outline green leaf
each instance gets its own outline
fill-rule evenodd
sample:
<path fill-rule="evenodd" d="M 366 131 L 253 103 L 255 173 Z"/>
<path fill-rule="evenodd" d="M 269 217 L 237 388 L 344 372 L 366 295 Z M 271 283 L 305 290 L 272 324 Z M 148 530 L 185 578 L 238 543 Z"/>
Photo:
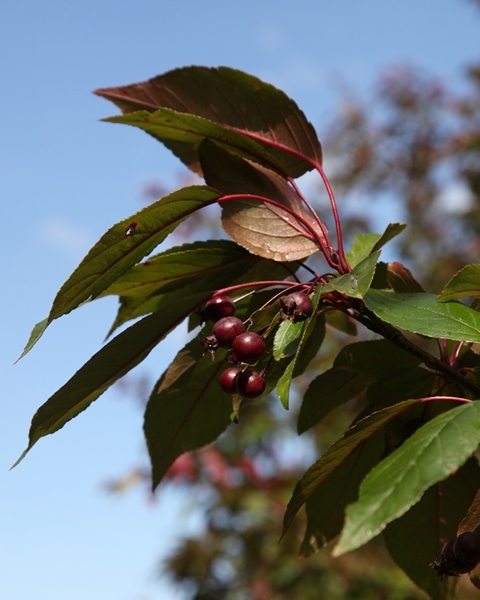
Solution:
<path fill-rule="evenodd" d="M 246 135 L 199 116 L 169 109 L 163 108 L 154 112 L 140 111 L 104 119 L 105 122 L 124 124 L 139 128 L 150 134 L 169 148 L 189 167 L 200 176 L 203 176 L 202 166 L 199 160 L 198 151 L 202 141 L 209 140 L 237 155 L 266 165 L 270 168 L 282 174 L 286 174 L 280 162 L 270 153 L 268 149 Z M 305 171 L 309 170 L 308 165 Z"/>
<path fill-rule="evenodd" d="M 205 300 L 205 293 L 198 293 L 174 304 L 168 306 L 161 312 L 154 313 L 119 334 L 92 357 L 73 375 L 71 379 L 48 399 L 35 413 L 30 427 L 28 447 L 17 462 L 18 463 L 41 437 L 53 433 L 85 409 L 116 381 L 141 362 L 168 333 L 187 317 L 194 307 L 200 306 Z"/>
<path fill-rule="evenodd" d="M 337 330 L 350 336 L 357 336 L 357 328 L 356 323 L 351 317 L 347 315 L 343 312 L 338 310 L 330 310 L 325 312 L 326 323 L 333 328 Z"/>
<path fill-rule="evenodd" d="M 368 291 L 374 275 L 377 261 L 380 255 L 380 251 L 375 251 L 353 268 L 352 272 L 333 279 L 326 285 L 322 289 L 322 295 L 333 291 L 337 291 L 351 297 L 362 299 Z"/>
<path fill-rule="evenodd" d="M 405 293 L 423 293 L 425 291 L 421 284 L 415 280 L 410 270 L 405 267 L 402 263 L 396 262 L 389 263 L 379 262 L 377 266 L 371 287 L 377 289 L 391 289 L 396 292 Z"/>
<path fill-rule="evenodd" d="M 369 541 L 384 529 L 388 523 L 401 516 L 420 499 L 426 489 L 436 483 L 445 479 L 463 464 L 475 452 L 480 442 L 480 403 L 474 402 L 460 406 L 441 414 L 427 423 L 369 473 L 361 485 L 358 501 L 347 508 L 346 523 L 333 555 L 338 556 L 355 549 Z"/>
<path fill-rule="evenodd" d="M 469 296 L 480 296 L 480 264 L 468 264 L 452 277 L 452 278 L 437 297 L 438 300 L 447 301 Z"/>
<path fill-rule="evenodd" d="M 125 113 L 141 110 L 152 111 L 167 108 L 199 116 L 224 126 L 249 132 L 266 140 L 257 142 L 281 164 L 287 173 L 296 178 L 312 168 L 299 157 L 271 145 L 272 141 L 307 157 L 321 165 L 322 158 L 321 147 L 314 128 L 296 104 L 283 92 L 253 76 L 228 67 L 211 68 L 192 66 L 173 70 L 144 82 L 131 85 L 95 90 L 96 94 L 113 102 Z M 188 144 L 161 140 L 188 166 L 197 172 L 199 167 L 194 143 Z"/>
<path fill-rule="evenodd" d="M 391 377 L 396 374 L 402 373 L 416 367 L 421 361 L 407 352 L 398 348 L 386 340 L 368 340 L 370 341 L 355 342 L 342 348 L 335 359 L 334 363 L 334 367 L 348 370 L 358 373 L 363 374 L 373 381 L 383 378 Z"/>
<path fill-rule="evenodd" d="M 164 306 L 182 299 L 186 293 L 190 295 L 198 291 L 204 291 L 207 298 L 216 291 L 226 287 L 243 283 L 256 282 L 273 278 L 283 279 L 291 273 L 283 264 L 254 256 L 233 242 L 226 240 L 217 240 L 183 245 L 165 252 L 136 266 L 110 286 L 103 294 L 124 293 L 130 295 L 121 297 L 119 311 L 110 332 L 128 320 L 157 310 L 161 310 Z M 143 298 L 139 295 L 143 292 L 150 294 Z"/>
<path fill-rule="evenodd" d="M 310 384 L 306 392 L 299 412 L 297 430 L 300 435 L 318 423 L 335 408 L 358 396 L 368 386 L 369 380 L 365 375 L 342 369 L 332 368 L 317 376 Z"/>
<path fill-rule="evenodd" d="M 229 240 L 211 240 L 184 244 L 167 250 L 135 266 L 119 278 L 103 292 L 102 296 L 116 294 L 120 296 L 139 297 L 149 297 L 155 294 L 173 292 L 188 286 L 189 292 L 198 291 L 206 288 L 215 289 L 220 289 L 225 279 L 225 271 L 234 274 L 230 279 L 240 275 L 261 260 Z M 268 263 L 271 269 L 274 263 Z"/>
<path fill-rule="evenodd" d="M 291 335 L 285 336 L 291 340 L 287 341 L 287 345 L 282 348 L 283 342 L 280 343 L 275 336 L 275 342 L 277 345 L 277 360 L 284 355 L 284 350 L 288 348 L 295 353 L 294 357 L 287 367 L 282 373 L 278 380 L 276 387 L 276 391 L 285 409 L 289 407 L 289 393 L 292 378 L 297 376 L 303 372 L 309 363 L 317 353 L 323 341 L 325 333 L 325 322 L 323 316 L 318 316 L 315 310 L 312 316 L 304 321 L 298 322 L 291 327 L 285 326 L 285 330 L 289 330 Z M 311 297 L 313 306 L 317 306 L 321 292 L 320 285 Z"/>
<path fill-rule="evenodd" d="M 231 424 L 232 397 L 221 389 L 218 379 L 225 366 L 225 362 L 221 360 L 212 361 L 209 356 L 202 356 L 204 350 L 195 338 L 181 350 L 156 385 L 148 401 L 145 413 L 144 430 L 152 467 L 152 485 L 154 490 L 170 466 L 178 456 L 187 451 L 198 448 L 214 441 Z"/>
<path fill-rule="evenodd" d="M 148 206 L 134 215 L 118 223 L 105 233 L 89 252 L 77 268 L 60 289 L 55 298 L 46 325 L 43 321 L 44 328 L 54 320 L 80 306 L 83 302 L 96 298 L 116 280 L 164 240 L 178 225 L 195 211 L 216 201 L 220 196 L 218 192 L 205 186 L 192 186 L 175 192 Z M 32 334 L 27 349 L 31 349 L 40 336 Z"/>
<path fill-rule="evenodd" d="M 306 321 L 302 321 L 295 323 L 285 319 L 280 325 L 277 330 L 274 337 L 273 351 L 273 355 L 276 360 L 294 355 L 297 351 L 301 340 L 302 335 L 307 324 Z"/>
<path fill-rule="evenodd" d="M 381 319 L 397 327 L 422 335 L 469 342 L 480 342 L 480 313 L 458 302 L 437 302 L 435 295 L 422 293 L 414 294 L 399 293 L 391 291 L 370 289 L 364 299 L 365 305 Z"/>
<path fill-rule="evenodd" d="M 28 341 L 22 353 L 19 357 L 16 362 L 18 362 L 21 358 L 27 354 L 40 338 L 48 325 L 48 319 L 46 318 L 41 321 L 35 325 L 31 333 Z"/>
<path fill-rule="evenodd" d="M 384 233 L 380 234 L 369 233 L 363 234 L 357 234 L 355 237 L 355 241 L 352 245 L 350 251 L 346 255 L 347 263 L 353 268 L 375 251 L 379 250 L 392 239 L 398 235 L 405 229 L 407 225 L 403 223 L 393 223 L 388 225 Z"/>
<path fill-rule="evenodd" d="M 206 183 L 227 195 L 247 194 L 245 198 L 222 202 L 222 226 L 232 239 L 255 254 L 279 261 L 290 261 L 302 259 L 319 250 L 318 242 L 312 238 L 312 234 L 298 219 L 303 219 L 313 231 L 316 237 L 326 243 L 324 232 L 306 209 L 298 196 L 286 179 L 264 167 L 235 156 L 209 140 L 205 140 L 200 146 L 199 154 Z M 252 194 L 275 201 L 293 212 L 298 218 L 278 207 L 248 198 Z"/>
<path fill-rule="evenodd" d="M 385 450 L 384 435 L 375 435 L 355 450 L 312 494 L 307 500 L 305 504 L 307 519 L 307 525 L 300 553 L 303 556 L 308 556 L 339 535 L 343 526 L 346 506 L 357 499 L 359 485 L 366 475 L 381 459 Z"/>
<path fill-rule="evenodd" d="M 344 435 L 328 448 L 322 456 L 309 468 L 296 485 L 284 517 L 282 536 L 286 532 L 296 514 L 303 504 L 311 495 L 337 468 L 341 466 L 354 451 L 399 415 L 421 402 L 421 400 L 410 400 L 371 414 L 358 422 L 347 430 Z"/>
<path fill-rule="evenodd" d="M 449 477 L 426 490 L 419 502 L 412 506 L 403 516 L 388 524 L 383 533 L 384 540 L 391 556 L 410 578 L 433 599 L 444 599 L 452 595 L 445 594 L 447 585 L 439 583 L 433 571 L 427 567 L 435 557 L 440 558 L 441 550 L 445 541 L 457 537 L 456 525 L 462 518 L 475 495 L 480 475 L 480 468 L 476 459 L 472 457 L 461 467 Z"/>

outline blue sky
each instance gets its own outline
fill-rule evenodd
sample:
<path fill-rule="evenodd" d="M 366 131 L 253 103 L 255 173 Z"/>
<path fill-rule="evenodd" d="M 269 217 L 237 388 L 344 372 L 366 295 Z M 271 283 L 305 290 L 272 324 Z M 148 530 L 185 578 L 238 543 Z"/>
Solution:
<path fill-rule="evenodd" d="M 149 503 L 141 489 L 117 498 L 105 494 L 101 484 L 146 459 L 141 431 L 142 415 L 134 402 L 111 390 L 61 431 L 40 441 L 17 469 L 7 471 L 25 447 L 30 420 L 35 410 L 99 348 L 113 319 L 116 305 L 112 298 L 93 303 L 55 322 L 31 353 L 14 366 L 33 325 L 47 315 L 55 293 L 92 244 L 113 223 L 139 210 L 142 185 L 155 180 L 174 186 L 183 172 L 180 163 L 152 138 L 132 128 L 102 123 L 98 119 L 117 113 L 115 107 L 90 93 L 95 88 L 137 82 L 176 67 L 193 64 L 232 66 L 248 71 L 280 87 L 294 98 L 320 132 L 338 108 L 338 81 L 343 79 L 366 92 L 382 67 L 412 61 L 454 85 L 461 85 L 462 66 L 478 57 L 480 17 L 468 2 L 459 0 L 431 0 L 396 2 L 389 0 L 349 1 L 303 0 L 294 11 L 291 2 L 274 1 L 114 0 L 57 1 L 3 0 L 0 9 L 0 59 L 2 120 L 0 142 L 0 191 L 4 213 L 2 228 L 3 268 L 1 370 L 3 381 L 0 408 L 0 597 L 10 600 L 74 600 L 97 599 L 133 600 L 182 599 L 155 578 L 156 560 L 193 523 L 182 497 L 167 490 L 160 494 L 156 503 Z M 141 369 L 157 377 L 182 343 L 180 332 L 157 349 Z"/>

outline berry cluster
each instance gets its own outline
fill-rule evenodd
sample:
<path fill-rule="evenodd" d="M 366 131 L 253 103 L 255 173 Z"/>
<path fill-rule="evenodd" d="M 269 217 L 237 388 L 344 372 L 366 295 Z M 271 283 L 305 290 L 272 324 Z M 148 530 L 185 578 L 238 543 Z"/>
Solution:
<path fill-rule="evenodd" d="M 468 573 L 474 569 L 480 561 L 480 536 L 474 532 L 469 531 L 461 534 L 457 537 L 446 542 L 441 551 L 441 561 L 436 560 L 429 565 L 438 572 L 438 576 L 441 581 L 451 576 L 458 576 L 462 574 Z"/>
<path fill-rule="evenodd" d="M 227 296 L 218 295 L 213 297 L 206 303 L 203 313 L 204 317 L 215 322 L 210 335 L 204 337 L 201 342 L 214 358 L 216 348 L 232 349 L 232 353 L 229 358 L 230 364 L 238 364 L 251 365 L 257 362 L 265 351 L 265 342 L 262 336 L 257 333 L 245 330 L 244 322 L 234 316 L 235 308 L 233 301 Z M 238 393 L 245 398 L 257 398 L 264 392 L 266 383 L 263 375 L 246 367 L 230 366 L 220 375 L 220 385 L 225 392 L 233 394 Z"/>

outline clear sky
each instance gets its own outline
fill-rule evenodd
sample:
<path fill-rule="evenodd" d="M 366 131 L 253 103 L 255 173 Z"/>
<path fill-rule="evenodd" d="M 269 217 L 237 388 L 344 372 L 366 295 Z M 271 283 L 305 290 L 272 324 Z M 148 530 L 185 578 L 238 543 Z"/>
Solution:
<path fill-rule="evenodd" d="M 174 186 L 183 170 L 179 162 L 152 138 L 132 128 L 98 122 L 100 118 L 118 113 L 114 106 L 90 93 L 91 89 L 137 82 L 185 64 L 228 65 L 253 73 L 281 88 L 294 98 L 320 132 L 337 108 L 339 78 L 367 91 L 382 67 L 411 61 L 459 86 L 464 65 L 480 56 L 479 15 L 466 0 L 365 0 L 301 0 L 295 4 L 282 0 L 202 0 L 72 0 L 2 0 L 0 7 L 0 73 L 1 77 L 0 194 L 4 217 L 1 225 L 3 290 L 0 297 L 2 317 L 0 427 L 0 598 L 7 600 L 171 600 L 182 599 L 155 578 L 156 561 L 186 528 L 185 503 L 173 492 L 161 493 L 156 503 L 149 503 L 142 489 L 117 498 L 105 494 L 101 484 L 146 460 L 141 430 L 142 416 L 136 405 L 114 390 L 106 393 L 85 412 L 54 435 L 41 440 L 16 470 L 7 471 L 26 446 L 29 423 L 34 411 L 100 347 L 114 317 L 116 302 L 110 298 L 95 302 L 55 322 L 31 353 L 14 366 L 33 325 L 47 315 L 55 293 L 89 248 L 111 224 L 139 210 L 142 185 L 155 180 Z M 179 334 L 155 350 L 141 370 L 157 377 L 182 343 Z"/>

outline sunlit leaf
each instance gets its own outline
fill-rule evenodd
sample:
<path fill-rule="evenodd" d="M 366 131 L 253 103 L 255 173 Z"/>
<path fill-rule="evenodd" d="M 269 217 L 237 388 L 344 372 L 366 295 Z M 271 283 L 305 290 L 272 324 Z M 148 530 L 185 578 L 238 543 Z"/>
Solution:
<path fill-rule="evenodd" d="M 399 293 L 387 290 L 380 290 L 370 289 L 364 299 L 365 305 L 381 319 L 397 327 L 423 335 L 470 342 L 480 342 L 480 313 L 459 302 L 439 302 L 434 294 L 419 293 L 415 294 Z"/>
<path fill-rule="evenodd" d="M 375 467 L 367 476 L 361 485 L 358 501 L 347 508 L 346 523 L 339 542 L 335 548 L 334 555 L 338 556 L 363 545 L 383 530 L 387 524 L 402 515 L 419 500 L 425 491 L 432 485 L 446 478 L 463 464 L 476 450 L 480 442 L 480 403 L 473 402 L 458 407 L 441 414 L 427 423 L 413 434 L 406 442 Z"/>
<path fill-rule="evenodd" d="M 307 518 L 307 525 L 301 551 L 302 556 L 308 556 L 339 535 L 343 526 L 346 506 L 356 499 L 361 482 L 366 475 L 382 457 L 385 449 L 384 435 L 375 435 L 355 450 L 312 494 L 306 501 L 305 506 Z"/>
<path fill-rule="evenodd" d="M 352 272 L 333 279 L 329 283 L 323 287 L 322 293 L 328 293 L 332 291 L 337 291 L 352 297 L 362 299 L 368 291 L 374 275 L 377 261 L 380 255 L 379 249 L 368 256 L 353 268 Z"/>
<path fill-rule="evenodd" d="M 294 178 L 311 169 L 302 159 L 266 143 L 272 141 L 306 156 L 320 164 L 322 160 L 321 147 L 314 129 L 296 103 L 283 92 L 253 76 L 228 67 L 211 68 L 192 66 L 173 70 L 144 82 L 131 85 L 95 90 L 96 94 L 114 102 L 125 114 L 140 110 L 151 111 L 166 108 L 196 115 L 222 125 L 250 132 L 266 140 L 260 143 L 284 168 Z M 169 148 L 190 168 L 197 170 L 198 164 L 194 144 L 180 145 L 164 141 L 165 145 Z"/>
<path fill-rule="evenodd" d="M 54 320 L 78 307 L 85 301 L 96 298 L 118 278 L 126 272 L 145 256 L 154 250 L 180 223 L 197 210 L 216 201 L 219 196 L 218 192 L 205 186 L 192 186 L 173 193 L 152 204 L 109 229 L 93 247 L 57 293 L 46 323 L 41 323 L 43 329 Z M 40 336 L 39 324 L 34 329 L 24 353 L 31 349 Z"/>
<path fill-rule="evenodd" d="M 326 243 L 324 232 L 316 222 L 287 181 L 269 169 L 237 157 L 211 142 L 207 141 L 201 144 L 199 154 L 206 183 L 226 194 L 246 194 L 246 197 L 222 203 L 222 226 L 232 239 L 255 254 L 276 260 L 285 261 L 299 260 L 319 250 L 319 244 L 312 237 L 312 233 L 300 222 L 299 218 L 303 219 L 317 237 Z M 298 218 L 276 206 L 249 199 L 247 195 L 255 195 L 273 200 L 294 212 Z"/>
<path fill-rule="evenodd" d="M 120 325 L 129 320 L 160 309 L 164 306 L 182 299 L 186 293 L 191 294 L 201 290 L 205 292 L 206 298 L 218 290 L 226 287 L 254 281 L 259 282 L 273 278 L 281 280 L 290 274 L 290 270 L 284 267 L 282 263 L 272 261 L 255 256 L 231 241 L 225 240 L 215 240 L 206 242 L 198 242 L 171 249 L 136 266 L 120 278 L 105 291 L 103 295 L 112 293 L 129 294 L 120 298 L 120 307 L 110 333 Z M 147 293 L 147 297 L 140 297 L 143 292 Z"/>
<path fill-rule="evenodd" d="M 119 334 L 93 356 L 73 375 L 71 379 L 48 399 L 37 411 L 32 420 L 29 435 L 29 445 L 20 458 L 16 465 L 41 437 L 53 433 L 85 409 L 116 381 L 141 362 L 168 333 L 187 317 L 193 307 L 199 306 L 205 299 L 203 292 L 166 307 L 161 313 L 154 313 Z"/>
<path fill-rule="evenodd" d="M 445 598 L 452 598 L 450 586 L 446 585 L 447 582 L 439 582 L 435 572 L 428 567 L 434 558 L 440 559 L 442 547 L 446 541 L 456 536 L 455 525 L 462 518 L 475 495 L 477 483 L 480 477 L 480 468 L 476 459 L 472 458 L 449 477 L 426 490 L 422 498 L 401 517 L 388 524 L 383 534 L 388 549 L 393 559 L 419 587 L 429 594 L 429 598 L 441 600 Z M 448 582 L 455 581 L 452 577 Z"/>
<path fill-rule="evenodd" d="M 355 237 L 355 241 L 352 245 L 350 250 L 346 255 L 347 261 L 352 268 L 354 267 L 374 252 L 381 249 L 385 244 L 398 235 L 405 229 L 407 225 L 402 223 L 393 223 L 388 225 L 384 233 L 380 234 L 369 233 L 363 234 L 357 234 Z"/>
<path fill-rule="evenodd" d="M 104 119 L 105 122 L 124 124 L 140 128 L 162 142 L 189 166 L 199 176 L 203 175 L 202 167 L 199 161 L 198 152 L 201 143 L 206 140 L 214 141 L 222 147 L 239 156 L 267 165 L 272 169 L 286 175 L 282 166 L 271 153 L 268 149 L 246 135 L 199 116 L 163 108 L 154 112 L 141 111 Z"/>
<path fill-rule="evenodd" d="M 447 301 L 469 296 L 480 296 L 480 264 L 468 264 L 452 277 L 452 278 L 437 297 L 438 300 Z"/>
<path fill-rule="evenodd" d="M 296 485 L 284 516 L 283 534 L 286 532 L 297 512 L 314 491 L 341 465 L 342 465 L 353 452 L 391 421 L 404 412 L 417 405 L 422 400 L 409 400 L 372 414 L 359 421 L 351 427 L 309 468 Z"/>
<path fill-rule="evenodd" d="M 317 353 L 323 341 L 325 333 L 325 322 L 322 315 L 317 315 L 315 311 L 312 316 L 304 321 L 295 324 L 289 323 L 294 327 L 284 326 L 289 332 L 280 344 L 275 336 L 276 345 L 276 358 L 277 362 L 284 355 L 288 356 L 288 352 L 294 352 L 294 357 L 278 378 L 278 381 L 275 389 L 284 407 L 288 409 L 289 403 L 289 395 L 292 378 L 297 376 L 304 372 L 307 366 Z M 320 286 L 311 297 L 313 306 L 317 306 L 321 291 Z M 285 341 L 287 345 L 283 345 Z"/>

